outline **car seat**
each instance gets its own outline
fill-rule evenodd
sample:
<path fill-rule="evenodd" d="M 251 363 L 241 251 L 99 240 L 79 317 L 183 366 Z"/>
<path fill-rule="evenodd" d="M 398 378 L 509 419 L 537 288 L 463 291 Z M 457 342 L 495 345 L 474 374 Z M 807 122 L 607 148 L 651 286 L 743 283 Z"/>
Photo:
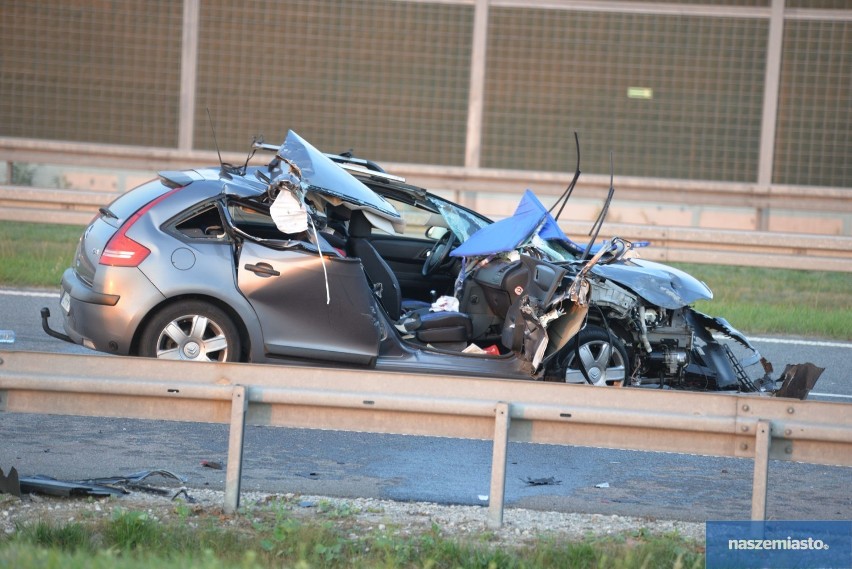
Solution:
<path fill-rule="evenodd" d="M 390 318 L 395 321 L 400 321 L 404 316 L 413 317 L 418 323 L 412 332 L 421 342 L 459 342 L 469 340 L 472 328 L 470 317 L 466 314 L 455 312 L 429 312 L 430 304 L 422 301 L 410 300 L 403 301 L 400 286 L 395 274 L 370 241 L 372 226 L 363 211 L 356 210 L 351 213 L 348 230 L 347 252 L 349 256 L 358 257 L 361 261 L 368 279 L 373 286 L 377 288 L 377 297 Z"/>

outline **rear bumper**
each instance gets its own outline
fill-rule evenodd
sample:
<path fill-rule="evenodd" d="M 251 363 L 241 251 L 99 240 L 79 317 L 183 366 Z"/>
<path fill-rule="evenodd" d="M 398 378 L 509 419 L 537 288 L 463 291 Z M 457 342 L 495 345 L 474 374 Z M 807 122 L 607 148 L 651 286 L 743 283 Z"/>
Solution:
<path fill-rule="evenodd" d="M 64 331 L 69 341 L 97 351 L 120 355 L 130 355 L 135 333 L 145 314 L 165 298 L 137 268 L 110 268 L 105 280 L 113 290 L 121 290 L 121 295 L 98 292 L 79 278 L 70 267 L 62 276 L 60 305 Z"/>
<path fill-rule="evenodd" d="M 108 306 L 115 306 L 120 299 L 119 295 L 99 293 L 93 290 L 77 276 L 73 269 L 69 268 L 63 274 L 61 285 L 63 294 L 68 293 L 72 300 L 92 304 Z"/>

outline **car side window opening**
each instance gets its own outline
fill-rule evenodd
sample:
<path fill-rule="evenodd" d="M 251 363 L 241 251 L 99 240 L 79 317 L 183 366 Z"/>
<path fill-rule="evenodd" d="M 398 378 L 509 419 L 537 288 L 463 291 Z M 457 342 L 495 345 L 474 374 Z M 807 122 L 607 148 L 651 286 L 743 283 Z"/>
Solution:
<path fill-rule="evenodd" d="M 346 256 L 346 244 L 348 237 L 348 222 L 351 216 L 351 211 L 343 205 L 338 205 L 328 204 L 325 209 L 326 222 L 324 227 L 320 229 L 320 233 L 342 256 Z"/>
<path fill-rule="evenodd" d="M 437 239 L 427 235 L 427 231 L 434 226 L 447 227 L 441 216 L 422 208 L 406 203 L 389 198 L 385 198 L 398 211 L 405 222 L 405 229 L 401 236 L 408 237 L 434 240 Z"/>
<path fill-rule="evenodd" d="M 298 234 L 286 234 L 281 232 L 275 224 L 268 212 L 263 212 L 259 210 L 240 203 L 230 203 L 228 207 L 228 212 L 236 228 L 254 237 L 261 239 L 281 239 L 282 237 L 291 238 L 302 240 L 307 237 L 306 231 Z"/>
<path fill-rule="evenodd" d="M 221 240 L 226 238 L 226 234 L 224 230 L 224 225 L 218 209 L 215 205 L 209 204 L 208 206 L 198 211 L 186 218 L 177 222 L 174 226 L 175 231 L 189 238 L 196 239 L 208 239 Z"/>
<path fill-rule="evenodd" d="M 292 234 L 283 233 L 276 226 L 268 212 L 244 203 L 232 202 L 227 205 L 227 213 L 233 228 L 246 235 L 261 241 L 271 241 L 279 243 L 285 241 L 303 242 L 309 244 L 311 249 L 316 249 L 315 240 L 309 231 Z M 228 235 L 225 229 L 225 223 L 219 209 L 215 203 L 210 203 L 173 224 L 173 231 L 191 239 L 218 240 L 226 240 Z"/>

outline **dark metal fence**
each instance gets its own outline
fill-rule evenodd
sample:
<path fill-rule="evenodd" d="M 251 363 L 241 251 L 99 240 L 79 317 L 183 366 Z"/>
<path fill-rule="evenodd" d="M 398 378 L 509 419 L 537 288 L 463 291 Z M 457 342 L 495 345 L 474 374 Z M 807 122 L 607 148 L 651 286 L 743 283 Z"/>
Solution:
<path fill-rule="evenodd" d="M 607 174 L 612 150 L 618 175 L 788 185 L 849 187 L 852 176 L 852 8 L 844 0 L 723 0 L 648 2 L 557 0 L 251 0 L 246 2 L 143 0 L 10 0 L 3 3 L 0 25 L 0 136 L 207 150 L 214 148 L 208 108 L 223 150 L 242 151 L 257 133 L 277 142 L 292 127 L 329 152 L 348 150 L 386 162 L 561 172 L 574 169 L 573 131 L 581 136 L 584 172 Z"/>

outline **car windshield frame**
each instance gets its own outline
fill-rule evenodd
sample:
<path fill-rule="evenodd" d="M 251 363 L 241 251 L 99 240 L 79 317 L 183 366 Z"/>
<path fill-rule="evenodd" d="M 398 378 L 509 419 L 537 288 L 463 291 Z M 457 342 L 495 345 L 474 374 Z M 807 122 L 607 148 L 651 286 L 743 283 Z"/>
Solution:
<path fill-rule="evenodd" d="M 480 213 L 439 196 L 424 188 L 406 183 L 403 179 L 396 179 L 383 173 L 367 172 L 358 170 L 353 175 L 362 181 L 380 196 L 410 204 L 415 207 L 426 209 L 442 216 L 447 226 L 462 243 L 479 230 L 496 222 Z M 536 248 L 547 260 L 554 262 L 574 262 L 582 260 L 583 247 L 573 242 L 565 243 L 559 240 L 546 239 L 535 233 L 530 239 L 520 245 L 520 249 Z"/>

